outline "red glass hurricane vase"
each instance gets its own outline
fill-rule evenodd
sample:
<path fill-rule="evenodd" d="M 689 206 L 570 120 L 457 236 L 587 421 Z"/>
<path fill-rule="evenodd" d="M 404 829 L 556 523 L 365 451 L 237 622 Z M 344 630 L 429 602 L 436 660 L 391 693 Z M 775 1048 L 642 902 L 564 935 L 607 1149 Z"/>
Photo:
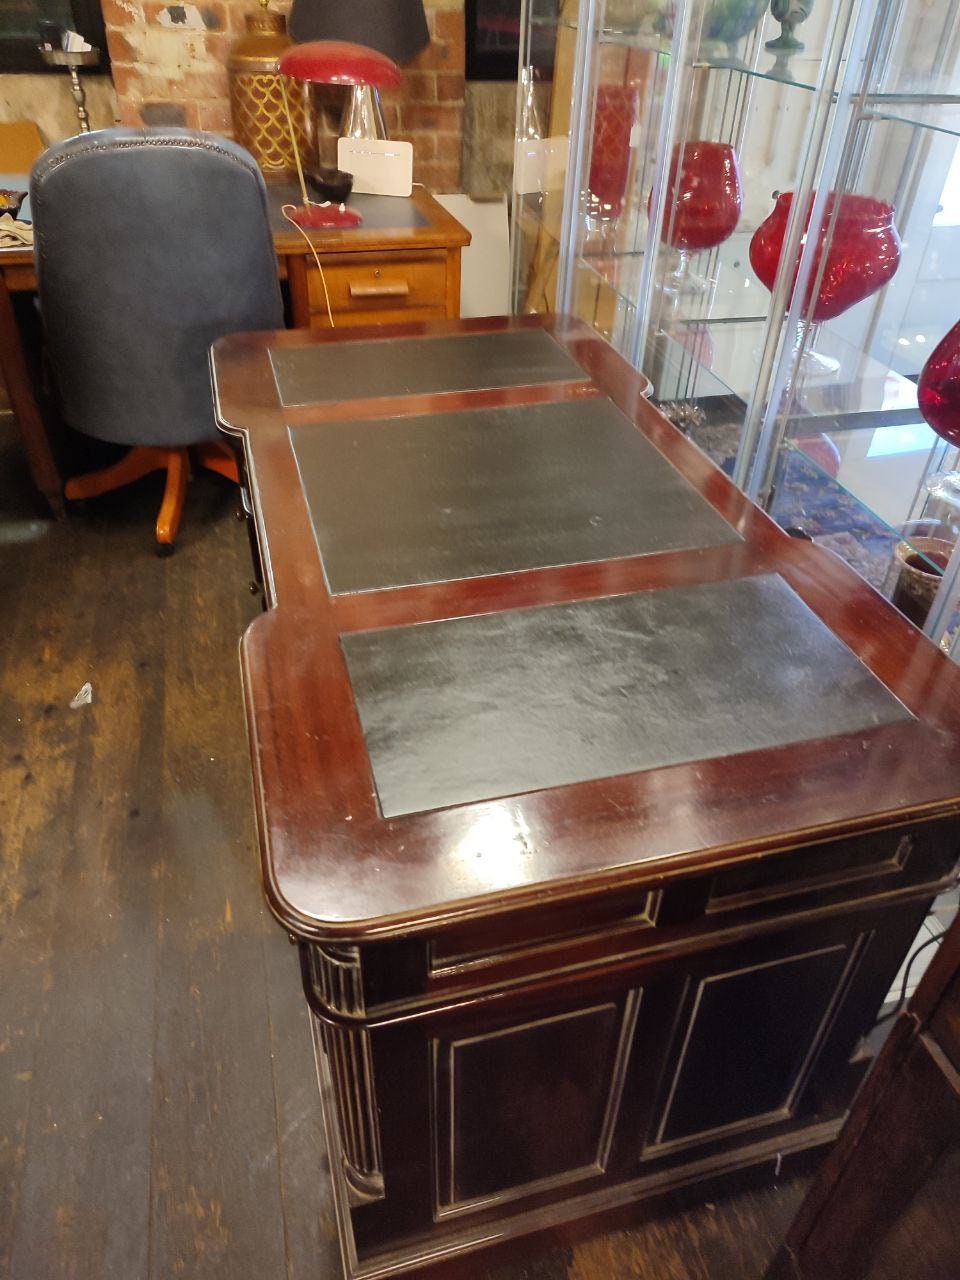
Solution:
<path fill-rule="evenodd" d="M 960 448 L 960 321 L 949 330 L 932 352 L 921 372 L 917 389 L 918 406 L 923 417 L 939 436 L 955 447 Z"/>
<path fill-rule="evenodd" d="M 631 135 L 637 114 L 639 91 L 637 85 L 623 84 L 603 84 L 598 87 L 590 168 L 588 182 L 590 214 L 599 219 L 607 220 L 619 217 L 622 211 L 629 171 Z"/>
<path fill-rule="evenodd" d="M 830 243 L 826 244 L 828 229 L 838 197 L 831 192 L 827 198 L 823 221 L 819 231 L 817 254 L 804 302 L 804 313 L 814 324 L 834 318 L 881 289 L 895 274 L 900 262 L 901 244 L 891 205 L 866 196 L 847 194 L 840 195 L 837 219 Z M 778 195 L 774 210 L 755 232 L 750 244 L 750 262 L 757 276 L 766 287 L 772 290 L 780 266 L 785 234 L 793 199 L 792 191 Z M 812 292 L 825 252 L 826 256 L 818 293 L 811 313 Z M 792 275 L 791 298 L 799 269 L 799 254 Z"/>

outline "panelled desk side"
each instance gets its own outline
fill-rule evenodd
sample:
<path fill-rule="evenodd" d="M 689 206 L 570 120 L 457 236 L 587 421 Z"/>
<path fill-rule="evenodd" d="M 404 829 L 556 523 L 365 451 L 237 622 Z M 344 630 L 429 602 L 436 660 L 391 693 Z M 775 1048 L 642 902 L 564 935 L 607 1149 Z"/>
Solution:
<path fill-rule="evenodd" d="M 584 376 L 531 386 L 282 407 L 268 352 L 346 338 L 293 333 L 226 338 L 212 354 L 220 423 L 242 439 L 270 608 L 246 632 L 241 651 L 265 887 L 272 910 L 301 946 L 304 985 L 315 1019 L 346 1271 L 364 1277 L 391 1274 L 565 1220 L 588 1216 L 707 1177 L 774 1161 L 832 1140 L 863 1070 L 856 1053 L 932 898 L 953 872 L 960 832 L 960 672 L 846 566 L 814 546 L 788 539 L 644 399 L 645 383 L 605 343 L 574 321 L 528 317 L 365 332 L 366 340 L 547 329 L 582 367 Z M 442 619 L 508 615 L 513 610 L 773 575 L 778 576 L 911 714 L 865 730 L 389 818 L 382 817 L 340 637 Z M 343 421 L 530 404 L 589 404 L 605 393 L 739 536 L 720 545 L 338 595 L 328 590 L 289 432 Z"/>

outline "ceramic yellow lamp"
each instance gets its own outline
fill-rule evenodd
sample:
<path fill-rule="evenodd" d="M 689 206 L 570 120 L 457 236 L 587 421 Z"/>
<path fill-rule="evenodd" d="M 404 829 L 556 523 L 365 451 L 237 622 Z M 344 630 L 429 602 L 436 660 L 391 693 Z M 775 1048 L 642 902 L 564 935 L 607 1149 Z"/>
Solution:
<path fill-rule="evenodd" d="M 235 139 L 253 154 L 265 177 L 296 174 L 296 159 L 284 102 L 279 60 L 292 43 L 287 31 L 285 16 L 268 8 L 269 0 L 260 0 L 260 8 L 244 15 L 246 30 L 231 52 L 228 62 L 231 110 Z M 287 94 L 297 143 L 303 156 L 310 156 L 313 144 L 312 114 L 309 108 L 309 85 L 287 82 Z"/>

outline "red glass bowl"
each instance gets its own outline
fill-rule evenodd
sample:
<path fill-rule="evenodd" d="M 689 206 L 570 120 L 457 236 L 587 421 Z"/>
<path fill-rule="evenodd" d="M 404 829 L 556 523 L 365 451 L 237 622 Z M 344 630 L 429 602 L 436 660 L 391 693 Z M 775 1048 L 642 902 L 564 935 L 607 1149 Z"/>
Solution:
<path fill-rule="evenodd" d="M 279 72 L 296 80 L 327 84 L 368 85 L 380 88 L 397 86 L 401 80 L 401 70 L 390 58 L 376 50 L 352 42 L 319 40 L 291 46 L 279 60 Z"/>
<path fill-rule="evenodd" d="M 901 253 L 901 241 L 894 223 L 894 211 L 890 205 L 867 196 L 844 194 L 839 197 L 839 212 L 831 242 L 826 248 L 826 261 L 811 319 L 815 323 L 835 318 L 888 283 L 898 269 Z M 786 229 L 793 198 L 793 192 L 779 194 L 774 210 L 755 232 L 750 244 L 750 262 L 757 276 L 766 287 L 772 290 L 781 260 Z M 804 315 L 809 314 L 812 292 L 824 253 L 827 231 L 837 199 L 836 192 L 827 196 L 823 221 L 819 231 L 817 255 L 804 303 Z M 794 268 L 791 296 L 799 268 L 799 256 Z"/>
<path fill-rule="evenodd" d="M 675 146 L 670 169 L 662 235 L 675 249 L 695 252 L 714 247 L 728 238 L 737 226 L 742 208 L 742 186 L 736 152 L 729 144 L 706 141 L 689 141 L 681 148 Z M 647 206 L 649 214 L 652 195 Z"/>
<path fill-rule="evenodd" d="M 960 322 L 957 322 L 934 349 L 921 371 L 917 389 L 918 406 L 923 417 L 936 433 L 955 447 L 960 447 Z"/>

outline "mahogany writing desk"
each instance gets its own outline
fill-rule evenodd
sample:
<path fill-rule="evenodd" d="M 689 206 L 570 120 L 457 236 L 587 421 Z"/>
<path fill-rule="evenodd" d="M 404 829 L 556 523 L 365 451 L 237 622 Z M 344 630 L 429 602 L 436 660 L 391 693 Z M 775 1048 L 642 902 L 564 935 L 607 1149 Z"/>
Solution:
<path fill-rule="evenodd" d="M 837 558 L 784 535 L 644 399 L 645 383 L 600 338 L 573 322 L 527 317 L 345 335 L 259 334 L 222 340 L 212 358 L 220 423 L 242 439 L 269 606 L 242 639 L 242 659 L 265 887 L 273 911 L 300 946 L 304 986 L 313 1016 L 345 1264 L 350 1276 L 385 1276 L 736 1170 L 766 1165 L 833 1140 L 865 1065 L 858 1050 L 930 904 L 956 865 L 960 806 L 960 672 Z"/>

